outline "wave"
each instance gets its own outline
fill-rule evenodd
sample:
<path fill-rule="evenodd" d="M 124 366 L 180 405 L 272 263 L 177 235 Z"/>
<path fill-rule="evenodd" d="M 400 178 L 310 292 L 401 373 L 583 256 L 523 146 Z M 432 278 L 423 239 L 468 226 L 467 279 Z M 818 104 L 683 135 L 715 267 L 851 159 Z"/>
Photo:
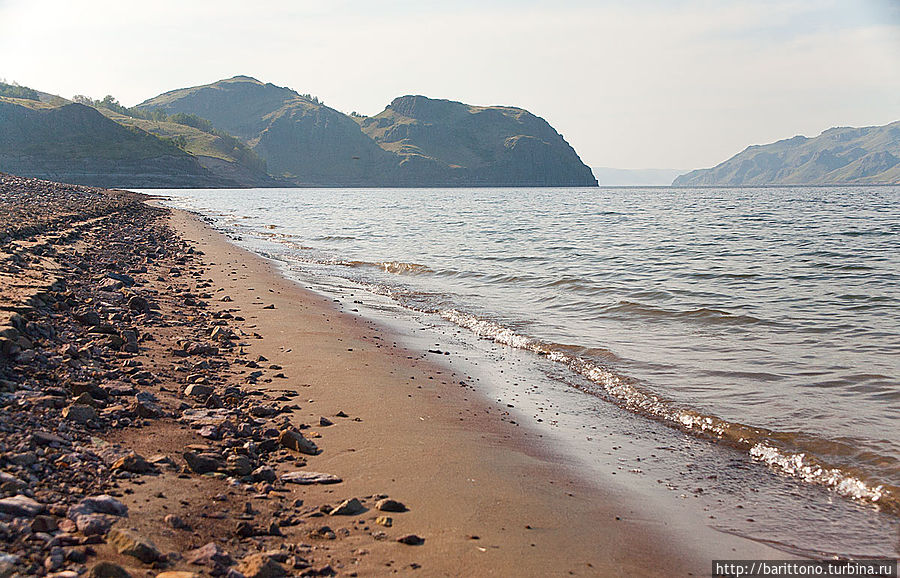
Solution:
<path fill-rule="evenodd" d="M 433 270 L 425 265 L 415 263 L 411 263 L 396 261 L 388 261 L 372 262 L 355 260 L 353 261 L 339 261 L 335 263 L 341 265 L 350 267 L 379 269 L 385 272 L 395 274 L 410 274 L 433 273 Z"/>
<path fill-rule="evenodd" d="M 736 325 L 747 324 L 773 324 L 773 322 L 745 314 L 736 314 L 722 310 L 704 307 L 688 310 L 674 310 L 627 300 L 621 300 L 613 304 L 602 308 L 605 313 L 622 313 L 652 319 L 684 319 L 710 323 L 732 324 Z"/>
<path fill-rule="evenodd" d="M 616 356 L 606 350 L 580 348 L 576 346 L 548 343 L 520 334 L 498 323 L 452 309 L 439 311 L 442 318 L 497 343 L 537 353 L 554 362 L 564 364 L 576 373 L 586 378 L 589 385 L 575 385 L 582 391 L 605 398 L 630 411 L 657 420 L 690 434 L 720 442 L 745 452 L 753 459 L 766 465 L 780 473 L 810 483 L 825 487 L 844 497 L 869 504 L 895 515 L 900 515 L 900 488 L 870 479 L 868 475 L 850 468 L 829 464 L 827 460 L 804 450 L 804 446 L 841 446 L 841 453 L 861 453 L 851 445 L 817 439 L 812 436 L 779 432 L 728 421 L 693 409 L 681 407 L 659 395 L 645 390 L 632 380 L 615 372 L 595 361 L 596 357 L 608 356 L 612 360 Z"/>

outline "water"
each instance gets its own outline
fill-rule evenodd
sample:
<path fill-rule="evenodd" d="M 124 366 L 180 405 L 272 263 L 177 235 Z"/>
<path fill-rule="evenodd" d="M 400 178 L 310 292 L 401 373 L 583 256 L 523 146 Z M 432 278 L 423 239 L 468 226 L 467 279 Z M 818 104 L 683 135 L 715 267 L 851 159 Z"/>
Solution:
<path fill-rule="evenodd" d="M 799 492 L 786 507 L 811 509 L 824 517 L 837 513 L 856 528 L 834 529 L 827 548 L 815 542 L 822 528 L 807 536 L 773 513 L 771 530 L 783 533 L 781 543 L 819 552 L 893 554 L 897 548 L 895 521 L 900 513 L 900 279 L 900 187 L 820 188 L 672 189 L 292 189 L 167 191 L 174 205 L 200 211 L 254 249 L 286 264 L 286 270 L 337 292 L 354 288 L 384 298 L 404 311 L 429 318 L 433 327 L 450 325 L 521 352 L 512 366 L 536 364 L 544 381 L 533 386 L 557 403 L 577 391 L 567 406 L 584 429 L 610 408 L 662 424 L 698 449 L 711 464 L 738 458 L 752 465 L 743 476 L 756 476 L 771 507 Z M 727 529 L 758 537 L 755 530 L 735 519 Z M 678 479 L 689 485 L 703 478 L 698 468 Z M 703 484 L 721 492 L 725 481 Z"/>

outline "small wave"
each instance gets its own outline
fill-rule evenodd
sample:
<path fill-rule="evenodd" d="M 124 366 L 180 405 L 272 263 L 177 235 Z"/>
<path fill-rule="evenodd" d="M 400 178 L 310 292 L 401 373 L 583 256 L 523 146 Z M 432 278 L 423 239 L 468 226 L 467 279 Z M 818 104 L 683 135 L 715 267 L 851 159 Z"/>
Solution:
<path fill-rule="evenodd" d="M 356 240 L 356 237 L 350 236 L 328 235 L 320 236 L 313 238 L 314 241 L 337 241 L 352 240 Z"/>
<path fill-rule="evenodd" d="M 780 449 L 776 440 L 783 439 L 795 444 L 799 443 L 797 435 L 781 433 L 731 422 L 687 408 L 680 407 L 659 395 L 646 391 L 631 380 L 588 358 L 587 349 L 544 342 L 518 333 L 498 323 L 452 309 L 439 311 L 441 317 L 482 337 L 504 345 L 534 352 L 552 361 L 566 365 L 574 372 L 588 379 L 588 385 L 575 385 L 587 393 L 607 397 L 616 404 L 635 413 L 655 419 L 688 433 L 721 442 L 747 453 L 754 459 L 764 463 L 783 474 L 797 478 L 802 481 L 826 487 L 845 497 L 871 504 L 896 515 L 900 514 L 900 488 L 865 480 L 862 476 L 822 462 L 805 452 Z M 812 442 L 826 444 L 825 439 Z M 607 350 L 597 350 L 601 355 Z"/>
<path fill-rule="evenodd" d="M 433 271 L 427 266 L 415 263 L 409 263 L 397 261 L 371 262 L 365 261 L 339 261 L 338 264 L 350 267 L 369 268 L 379 269 L 385 272 L 395 274 L 411 274 L 432 273 Z"/>
<path fill-rule="evenodd" d="M 705 307 L 689 310 L 674 310 L 627 300 L 622 300 L 603 309 L 605 313 L 626 313 L 652 319 L 684 319 L 710 323 L 732 324 L 736 325 L 747 324 L 770 324 L 771 322 L 752 316 L 744 314 L 734 314 L 727 311 Z"/>

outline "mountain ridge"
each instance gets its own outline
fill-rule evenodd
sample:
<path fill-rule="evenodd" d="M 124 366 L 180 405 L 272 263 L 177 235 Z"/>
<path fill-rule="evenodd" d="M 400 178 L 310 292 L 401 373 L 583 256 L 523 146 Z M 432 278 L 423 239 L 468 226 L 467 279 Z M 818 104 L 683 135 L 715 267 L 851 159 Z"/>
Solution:
<path fill-rule="evenodd" d="M 695 170 L 679 176 L 672 182 L 673 186 L 723 186 L 900 184 L 900 120 L 885 125 L 862 127 L 831 127 L 814 138 L 800 135 L 763 145 L 750 145 L 742 151 L 712 168 Z"/>

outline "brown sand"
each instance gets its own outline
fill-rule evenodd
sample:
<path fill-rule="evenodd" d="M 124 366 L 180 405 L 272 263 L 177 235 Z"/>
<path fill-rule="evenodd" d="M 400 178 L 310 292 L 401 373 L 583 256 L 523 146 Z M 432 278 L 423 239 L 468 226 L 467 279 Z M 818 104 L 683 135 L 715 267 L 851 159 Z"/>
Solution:
<path fill-rule="evenodd" d="M 211 266 L 205 274 L 234 301 L 219 305 L 245 317 L 247 326 L 262 336 L 246 349 L 252 356 L 262 355 L 281 366 L 288 379 L 260 385 L 262 389 L 298 389 L 301 394 L 294 420 L 318 425 L 319 416 L 328 416 L 336 425 L 312 428 L 323 436 L 317 440 L 323 454 L 309 458 L 307 469 L 341 475 L 343 484 L 302 489 L 298 493 L 312 503 L 383 493 L 405 502 L 410 511 L 394 515 L 390 536 L 414 533 L 427 539 L 423 546 L 407 547 L 392 542 L 349 538 L 331 546 L 336 556 L 355 559 L 360 576 L 417 570 L 422 575 L 472 576 L 481 575 L 547 576 L 554 575 L 647 576 L 709 575 L 712 558 L 781 558 L 783 554 L 766 546 L 653 511 L 637 497 L 584 482 L 526 430 L 499 419 L 500 410 L 470 388 L 459 386 L 463 376 L 422 360 L 421 356 L 393 345 L 390 334 L 368 321 L 336 311 L 332 302 L 282 277 L 272 264 L 232 244 L 190 214 L 175 211 L 171 225 L 206 254 L 202 260 Z M 332 417 L 342 410 L 350 419 Z M 368 552 L 363 555 L 352 554 L 360 548 Z"/>

